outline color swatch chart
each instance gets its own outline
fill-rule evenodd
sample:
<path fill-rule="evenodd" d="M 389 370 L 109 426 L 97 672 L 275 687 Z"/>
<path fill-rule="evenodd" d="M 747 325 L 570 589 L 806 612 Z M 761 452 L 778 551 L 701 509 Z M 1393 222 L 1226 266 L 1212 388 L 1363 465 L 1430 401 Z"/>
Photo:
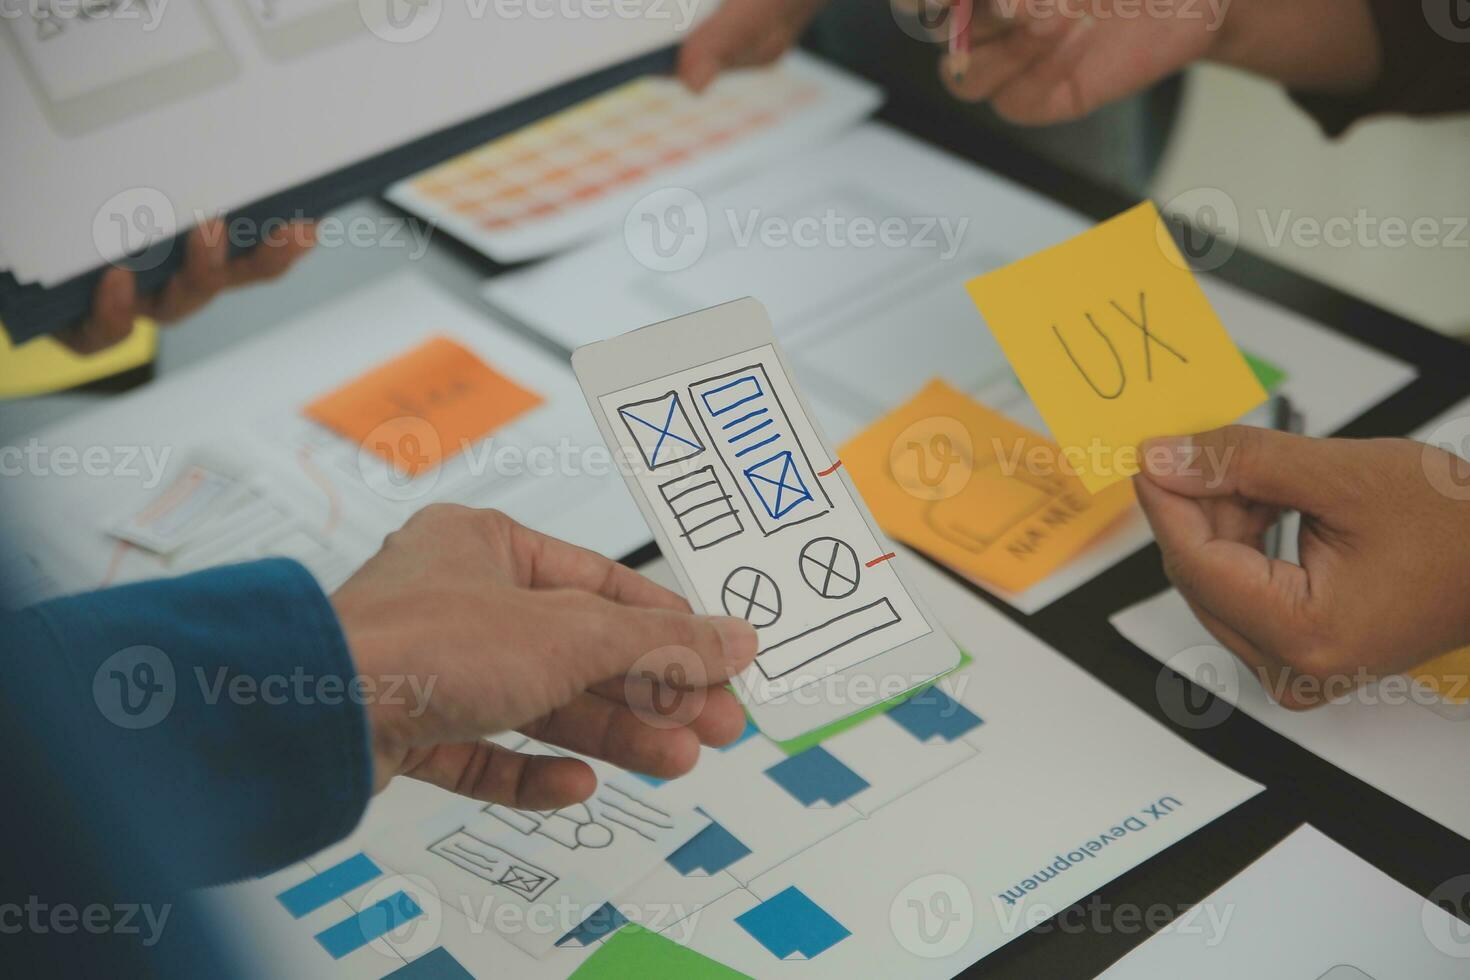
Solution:
<path fill-rule="evenodd" d="M 775 67 L 730 73 L 696 95 L 675 78 L 656 75 L 643 76 L 449 160 L 391 187 L 387 195 L 394 203 L 425 218 L 498 261 L 516 261 L 550 253 L 622 224 L 629 208 L 642 196 L 664 187 L 696 188 L 715 184 L 768 160 L 783 158 L 855 122 L 875 109 L 882 97 L 876 88 L 800 55 L 790 55 Z"/>

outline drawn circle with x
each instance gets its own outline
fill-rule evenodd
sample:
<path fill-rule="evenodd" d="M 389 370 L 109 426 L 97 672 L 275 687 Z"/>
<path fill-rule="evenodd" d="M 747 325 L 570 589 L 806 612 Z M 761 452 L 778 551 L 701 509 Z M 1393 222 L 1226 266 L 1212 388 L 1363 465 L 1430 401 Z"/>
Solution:
<path fill-rule="evenodd" d="M 803 547 L 799 557 L 799 565 L 803 579 L 817 594 L 825 598 L 838 599 L 845 598 L 857 590 L 860 577 L 860 565 L 853 547 L 833 537 L 819 537 L 809 542 Z"/>
<path fill-rule="evenodd" d="M 727 577 L 722 588 L 722 603 L 728 615 L 747 620 L 753 627 L 760 628 L 773 624 L 781 615 L 781 596 L 777 584 L 771 576 L 757 569 L 747 566 L 741 566 L 732 571 Z"/>

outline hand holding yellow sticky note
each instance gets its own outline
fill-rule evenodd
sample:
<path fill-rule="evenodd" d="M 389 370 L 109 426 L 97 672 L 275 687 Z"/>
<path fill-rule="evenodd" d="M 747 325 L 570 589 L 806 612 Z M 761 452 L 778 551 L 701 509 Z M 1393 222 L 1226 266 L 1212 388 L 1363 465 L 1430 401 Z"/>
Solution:
<path fill-rule="evenodd" d="M 1023 384 L 1086 487 L 1094 493 L 1138 471 L 1137 446 L 1146 438 L 1194 433 L 1231 423 L 1266 400 L 1267 394 L 1212 309 L 1151 201 L 1057 246 L 970 281 L 966 287 Z"/>
<path fill-rule="evenodd" d="M 1134 504 L 1132 485 L 1122 482 L 1092 496 L 1067 469 L 1056 444 L 989 409 L 941 381 L 934 380 L 905 405 L 881 419 L 841 448 L 842 461 L 884 531 L 972 578 L 1009 591 L 1022 592 L 1069 561 Z"/>

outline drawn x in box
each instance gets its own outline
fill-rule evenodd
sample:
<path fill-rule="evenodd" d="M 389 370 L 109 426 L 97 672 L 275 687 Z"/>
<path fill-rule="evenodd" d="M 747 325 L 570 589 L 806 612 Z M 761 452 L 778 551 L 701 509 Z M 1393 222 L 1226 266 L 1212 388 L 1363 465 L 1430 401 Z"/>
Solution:
<path fill-rule="evenodd" d="M 654 469 L 697 456 L 705 450 L 676 392 L 670 391 L 656 398 L 621 406 L 617 411 L 628 428 L 648 467 Z"/>
<path fill-rule="evenodd" d="M 831 501 L 816 474 L 764 367 L 758 364 L 693 383 L 688 389 L 710 442 L 724 461 L 764 535 L 822 516 L 831 510 Z"/>

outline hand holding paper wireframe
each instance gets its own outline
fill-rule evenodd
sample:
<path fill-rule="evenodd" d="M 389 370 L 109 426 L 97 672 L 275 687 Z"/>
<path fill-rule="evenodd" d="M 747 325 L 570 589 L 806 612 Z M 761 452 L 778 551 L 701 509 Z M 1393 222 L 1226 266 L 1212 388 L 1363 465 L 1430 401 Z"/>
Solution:
<path fill-rule="evenodd" d="M 791 738 L 911 689 L 956 666 L 960 655 L 903 580 L 900 557 L 885 542 L 837 459 L 818 434 L 792 384 L 763 307 L 749 298 L 645 328 L 577 351 L 573 362 L 604 436 L 619 455 L 639 464 L 624 476 L 695 609 L 740 616 L 759 630 L 760 654 L 734 686 L 759 726 L 778 739 Z M 795 698 L 794 692 L 820 681 L 826 696 Z"/>
<path fill-rule="evenodd" d="M 1343 694 L 1367 678 L 1399 673 L 1470 642 L 1470 606 L 1464 602 L 1464 584 L 1470 576 L 1470 463 L 1444 450 L 1405 440 L 1321 440 L 1243 426 L 1233 426 L 1189 437 L 1154 440 L 1142 446 L 1145 474 L 1134 480 L 1138 495 L 1158 540 L 1169 575 L 1210 633 L 1261 675 L 1275 699 L 1290 709 L 1315 707 Z M 1302 512 L 1299 565 L 1266 556 L 1262 536 L 1285 508 Z"/>
<path fill-rule="evenodd" d="M 738 737 L 746 723 L 739 705 L 722 684 L 730 674 L 744 669 L 755 655 L 754 630 L 743 621 L 692 616 L 683 600 L 631 570 L 595 554 L 526 529 L 498 513 L 440 504 L 423 509 L 332 597 L 362 682 L 385 696 L 368 698 L 377 788 L 401 773 L 483 800 L 524 809 L 550 809 L 581 802 L 597 785 L 586 764 L 571 758 L 523 755 L 482 740 L 485 735 L 512 730 L 631 769 L 667 779 L 693 768 L 700 744 L 723 745 Z M 676 651 L 680 676 L 635 670 L 661 651 Z M 676 700 L 679 713 L 652 715 L 655 706 Z"/>

